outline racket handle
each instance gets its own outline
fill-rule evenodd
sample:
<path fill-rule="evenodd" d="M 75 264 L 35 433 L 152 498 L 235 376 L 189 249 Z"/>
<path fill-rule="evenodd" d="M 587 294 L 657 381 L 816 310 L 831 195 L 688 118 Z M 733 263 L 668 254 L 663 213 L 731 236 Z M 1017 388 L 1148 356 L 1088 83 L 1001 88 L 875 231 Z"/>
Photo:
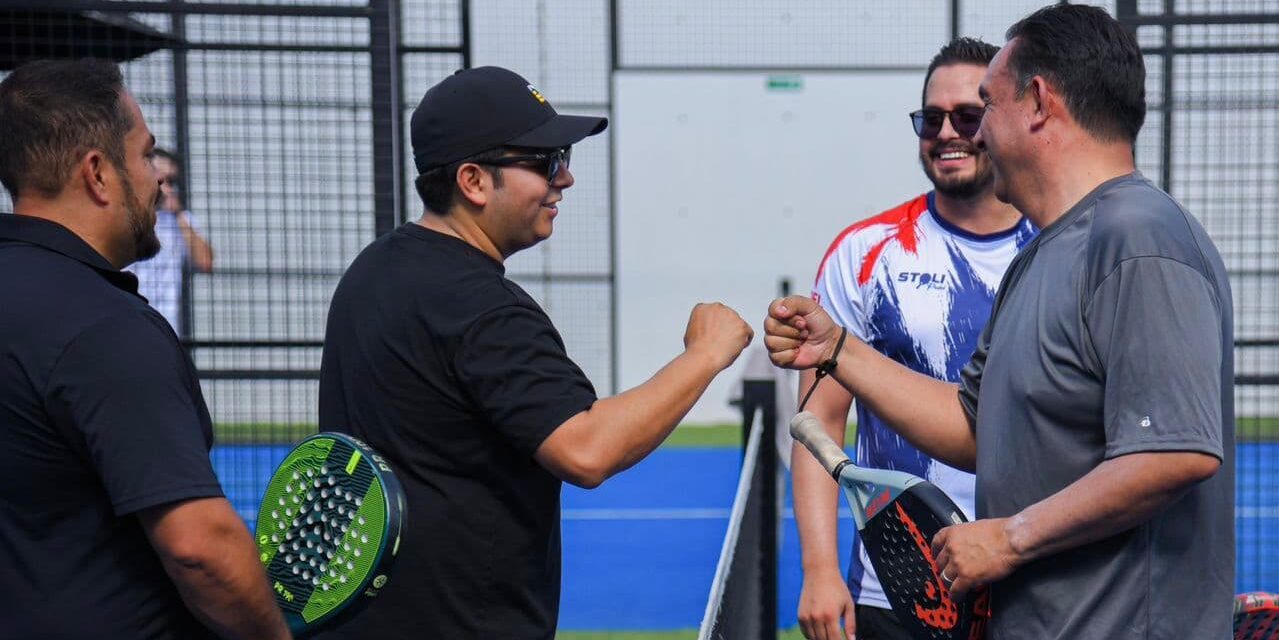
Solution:
<path fill-rule="evenodd" d="M 832 476 L 838 478 L 838 472 L 849 459 L 840 447 L 829 436 L 816 416 L 809 412 L 805 411 L 798 413 L 790 422 L 790 432 L 793 438 L 803 444 Z"/>

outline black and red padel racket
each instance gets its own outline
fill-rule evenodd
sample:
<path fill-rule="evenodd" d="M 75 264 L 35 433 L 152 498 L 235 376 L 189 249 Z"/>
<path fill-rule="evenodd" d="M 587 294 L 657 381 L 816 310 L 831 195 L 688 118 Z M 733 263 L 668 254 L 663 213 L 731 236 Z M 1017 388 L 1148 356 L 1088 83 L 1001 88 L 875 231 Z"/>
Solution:
<path fill-rule="evenodd" d="M 791 422 L 791 434 L 811 452 L 842 488 L 849 503 L 859 533 L 889 602 L 904 626 L 919 640 L 979 640 L 984 638 L 989 616 L 989 595 L 986 589 L 975 590 L 962 600 L 952 598 L 947 585 L 940 575 L 931 548 L 933 536 L 944 527 L 967 521 L 962 512 L 944 492 L 924 479 L 899 471 L 868 469 L 856 466 L 828 436 L 815 415 L 801 411 Z"/>

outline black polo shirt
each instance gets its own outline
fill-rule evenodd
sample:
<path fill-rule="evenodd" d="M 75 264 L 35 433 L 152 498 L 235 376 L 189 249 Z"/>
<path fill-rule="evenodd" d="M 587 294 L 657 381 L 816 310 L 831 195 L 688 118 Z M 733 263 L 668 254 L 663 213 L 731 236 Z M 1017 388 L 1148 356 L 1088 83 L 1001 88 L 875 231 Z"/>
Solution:
<path fill-rule="evenodd" d="M 505 277 L 502 264 L 461 240 L 409 223 L 374 241 L 352 264 L 336 289 L 328 320 L 320 386 L 320 428 L 353 433 L 391 460 L 407 494 L 406 532 L 388 585 L 368 608 L 326 638 L 552 639 L 558 615 L 560 572 L 560 481 L 536 462 L 533 453 L 553 430 L 597 400 L 591 383 L 566 354 L 563 342 L 544 311 L 522 289 Z"/>
<path fill-rule="evenodd" d="M 0 215 L 0 456 L 0 639 L 170 639 L 207 637 L 182 602 L 134 514 L 139 510 L 183 499 L 223 495 L 208 459 L 212 426 L 192 366 L 167 322 L 136 293 L 136 278 L 118 270 L 71 231 L 50 221 L 19 215 Z"/>

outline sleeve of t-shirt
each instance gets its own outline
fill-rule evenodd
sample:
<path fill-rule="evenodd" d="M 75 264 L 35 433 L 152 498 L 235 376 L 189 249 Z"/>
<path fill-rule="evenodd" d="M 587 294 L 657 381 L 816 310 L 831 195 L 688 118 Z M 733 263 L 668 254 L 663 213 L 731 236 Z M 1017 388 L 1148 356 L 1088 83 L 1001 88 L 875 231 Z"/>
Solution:
<path fill-rule="evenodd" d="M 455 356 L 454 366 L 460 382 L 483 413 L 488 423 L 494 426 L 504 438 L 519 450 L 531 456 L 552 432 L 571 417 L 591 407 L 597 398 L 592 385 L 580 368 L 568 356 L 558 333 L 544 314 L 521 306 L 506 306 L 481 316 L 467 331 Z"/>
<path fill-rule="evenodd" d="M 971 424 L 975 422 L 977 417 L 978 403 L 982 377 L 991 339 L 992 322 L 987 322 L 980 334 L 972 356 L 960 372 L 958 395 L 961 406 Z"/>
<path fill-rule="evenodd" d="M 1099 285 L 1085 309 L 1085 319 L 1104 379 L 1104 417 L 1107 459 L 1136 452 L 1161 451 L 1196 451 L 1222 458 L 1221 392 L 1222 341 L 1220 303 L 1209 283 L 1198 270 L 1178 261 L 1160 257 L 1142 257 L 1124 260 Z"/>
<path fill-rule="evenodd" d="M 868 340 L 869 330 L 861 288 L 857 284 L 855 267 L 856 263 L 857 243 L 845 241 L 829 254 L 821 266 L 813 288 L 814 298 L 837 324 L 847 329 L 855 337 L 864 342 Z"/>
<path fill-rule="evenodd" d="M 112 316 L 87 328 L 66 347 L 52 370 L 46 397 L 51 415 L 64 425 L 64 431 L 83 439 L 82 444 L 107 493 L 117 516 L 173 501 L 224 495 L 211 466 L 199 398 L 193 395 L 194 375 L 177 343 L 154 321 L 141 313 Z"/>

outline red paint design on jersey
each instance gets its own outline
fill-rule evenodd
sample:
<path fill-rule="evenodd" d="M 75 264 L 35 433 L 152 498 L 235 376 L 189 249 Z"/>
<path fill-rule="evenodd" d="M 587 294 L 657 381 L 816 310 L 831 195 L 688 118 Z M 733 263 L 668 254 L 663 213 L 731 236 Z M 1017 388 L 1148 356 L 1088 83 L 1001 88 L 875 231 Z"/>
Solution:
<path fill-rule="evenodd" d="M 957 625 L 959 617 L 958 610 L 938 572 L 935 560 L 932 554 L 930 545 L 899 503 L 896 507 L 899 517 L 906 526 L 917 547 L 927 560 L 933 578 L 925 585 L 925 594 L 930 602 L 924 603 L 935 606 L 927 607 L 920 603 L 915 603 L 914 614 L 924 624 L 933 628 L 947 630 L 953 629 Z"/>
<path fill-rule="evenodd" d="M 827 261 L 847 236 L 871 227 L 880 226 L 890 227 L 889 235 L 872 245 L 862 258 L 857 277 L 858 285 L 865 285 L 873 273 L 874 267 L 883 251 L 890 242 L 897 242 L 907 252 L 913 255 L 917 253 L 918 243 L 917 220 L 927 209 L 927 195 L 922 195 L 914 199 L 884 212 L 851 225 L 838 235 L 828 248 L 818 268 L 818 280 L 824 270 Z"/>

